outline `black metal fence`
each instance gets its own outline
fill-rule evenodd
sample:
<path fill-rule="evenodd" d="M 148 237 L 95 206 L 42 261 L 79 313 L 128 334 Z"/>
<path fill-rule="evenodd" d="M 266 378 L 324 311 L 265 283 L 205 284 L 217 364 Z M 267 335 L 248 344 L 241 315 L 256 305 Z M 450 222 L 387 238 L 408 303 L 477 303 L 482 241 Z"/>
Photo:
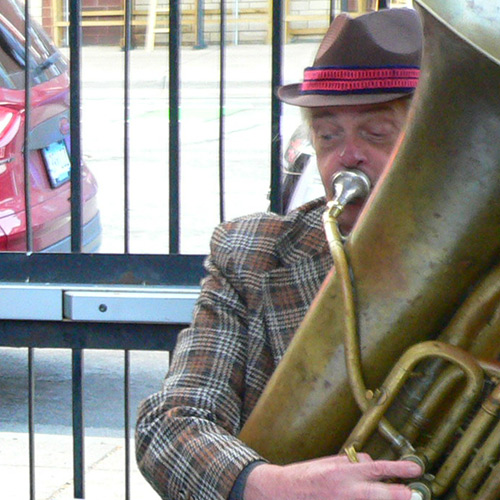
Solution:
<path fill-rule="evenodd" d="M 178 331 L 190 321 L 180 310 L 192 307 L 202 273 L 203 255 L 180 255 L 180 130 L 180 88 L 179 59 L 180 47 L 179 0 L 170 1 L 168 45 L 168 158 L 168 182 L 169 254 L 147 255 L 130 253 L 130 150 L 130 88 L 131 23 L 132 1 L 126 0 L 125 42 L 123 46 L 123 124 L 124 146 L 123 152 L 124 238 L 122 254 L 87 254 L 82 252 L 82 166 L 83 153 L 81 145 L 82 63 L 81 1 L 72 0 L 69 5 L 70 146 L 71 170 L 71 253 L 65 254 L 34 253 L 29 154 L 25 156 L 26 252 L 0 254 L 0 346 L 27 348 L 28 394 L 29 499 L 37 499 L 37 481 L 44 472 L 36 464 L 36 392 L 35 350 L 45 348 L 70 349 L 72 364 L 73 492 L 74 498 L 85 498 L 84 352 L 88 349 L 110 349 L 124 351 L 124 407 L 123 411 L 125 456 L 124 471 L 125 477 L 123 498 L 130 498 L 130 466 L 133 454 L 130 448 L 130 438 L 129 367 L 129 351 L 134 350 L 173 350 Z M 219 218 L 224 220 L 225 165 L 224 150 L 225 128 L 225 46 L 224 42 L 225 18 L 220 16 L 220 87 L 218 107 L 219 155 Z M 270 96 L 271 150 L 271 210 L 280 211 L 280 178 L 281 136 L 280 125 L 281 105 L 272 92 Z M 282 46 L 281 32 L 282 2 L 274 2 L 273 14 L 271 89 L 281 84 Z M 26 110 L 24 151 L 31 151 L 32 64 L 30 56 L 25 56 L 25 102 Z M 162 318 L 150 319 L 148 305 L 142 314 L 141 307 L 146 302 L 151 303 L 151 295 L 168 311 Z M 30 1 L 25 0 L 25 46 L 30 47 L 32 35 L 30 16 Z M 131 317 L 123 314 L 123 309 L 134 312 Z M 117 300 L 125 307 L 114 309 Z"/>
<path fill-rule="evenodd" d="M 130 448 L 130 440 L 129 363 L 129 353 L 133 350 L 173 350 L 178 331 L 187 324 L 202 273 L 203 255 L 181 255 L 180 242 L 182 237 L 180 188 L 181 162 L 180 132 L 181 112 L 180 101 L 182 89 L 179 58 L 181 49 L 180 0 L 170 0 L 167 59 L 168 63 L 168 158 L 168 252 L 148 255 L 131 253 L 130 216 L 133 211 L 129 195 L 131 186 L 130 163 L 131 124 L 130 107 L 131 98 L 132 0 L 125 0 L 126 21 L 123 49 L 123 116 L 123 189 L 123 254 L 83 253 L 82 165 L 84 157 L 81 144 L 82 102 L 82 6 L 80 0 L 70 0 L 69 5 L 70 147 L 71 170 L 71 253 L 50 254 L 34 252 L 29 155 L 25 154 L 24 165 L 26 220 L 26 252 L 0 253 L 0 347 L 28 348 L 27 363 L 28 424 L 26 430 L 29 437 L 29 499 L 37 498 L 37 480 L 44 472 L 36 466 L 36 398 L 35 350 L 47 348 L 70 349 L 72 362 L 73 494 L 75 498 L 85 498 L 84 352 L 89 349 L 121 350 L 125 353 L 123 365 L 125 473 L 123 498 L 130 499 L 130 466 L 133 454 Z M 269 123 L 270 209 L 281 213 L 281 105 L 273 91 L 282 81 L 283 59 L 283 1 L 274 1 L 273 5 L 268 119 Z M 225 196 L 226 189 L 225 127 L 226 83 L 225 6 L 223 0 L 220 6 L 219 85 L 217 115 L 219 221 L 226 217 Z M 25 96 L 24 151 L 32 151 L 31 116 L 33 62 L 25 50 Z M 32 35 L 29 0 L 25 0 L 25 46 L 30 47 Z M 156 317 L 159 308 L 164 314 Z"/>
<path fill-rule="evenodd" d="M 0 255 L 2 269 L 0 339 L 0 346 L 28 348 L 27 364 L 28 376 L 28 418 L 30 481 L 30 498 L 36 498 L 36 483 L 46 471 L 36 467 L 35 444 L 36 440 L 35 399 L 36 394 L 35 351 L 41 348 L 70 349 L 72 361 L 72 405 L 74 488 L 74 498 L 85 498 L 85 435 L 84 412 L 84 352 L 88 349 L 124 350 L 123 378 L 124 408 L 123 417 L 125 460 L 124 466 L 124 498 L 130 498 L 130 467 L 132 454 L 130 448 L 130 428 L 129 379 L 129 352 L 135 350 L 152 350 L 173 351 L 178 331 L 188 322 L 187 315 L 195 299 L 202 272 L 202 256 L 171 255 L 168 259 L 156 255 L 58 254 L 35 253 L 22 256 L 8 253 Z M 156 302 L 165 317 L 151 321 L 149 317 L 119 318 L 123 313 L 117 310 L 116 301 L 128 301 L 134 315 L 141 314 L 141 297 L 147 292 L 147 303 Z M 26 301 L 27 307 L 15 306 L 18 300 Z M 78 311 L 78 300 L 83 306 L 83 318 Z M 183 307 L 189 310 L 182 314 Z"/>

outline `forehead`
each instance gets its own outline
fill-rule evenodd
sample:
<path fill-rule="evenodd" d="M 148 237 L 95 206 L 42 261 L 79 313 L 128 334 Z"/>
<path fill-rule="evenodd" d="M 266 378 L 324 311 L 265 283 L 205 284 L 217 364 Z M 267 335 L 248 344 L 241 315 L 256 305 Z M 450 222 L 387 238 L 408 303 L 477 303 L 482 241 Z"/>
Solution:
<path fill-rule="evenodd" d="M 344 116 L 356 118 L 376 118 L 374 117 L 387 118 L 396 115 L 396 108 L 390 103 L 384 103 L 382 104 L 352 105 L 346 106 L 336 106 L 315 108 L 311 110 L 311 116 L 312 120 L 324 118 L 331 118 L 333 119 Z"/>

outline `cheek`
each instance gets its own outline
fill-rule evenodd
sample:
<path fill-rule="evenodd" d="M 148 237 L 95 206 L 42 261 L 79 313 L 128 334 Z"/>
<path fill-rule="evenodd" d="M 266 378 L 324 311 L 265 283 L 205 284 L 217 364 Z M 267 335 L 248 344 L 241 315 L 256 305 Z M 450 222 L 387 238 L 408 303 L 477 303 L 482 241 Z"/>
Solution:
<path fill-rule="evenodd" d="M 381 151 L 375 151 L 371 157 L 371 161 L 368 163 L 370 172 L 372 175 L 374 180 L 379 178 L 386 168 L 390 162 L 391 158 L 391 152 Z"/>

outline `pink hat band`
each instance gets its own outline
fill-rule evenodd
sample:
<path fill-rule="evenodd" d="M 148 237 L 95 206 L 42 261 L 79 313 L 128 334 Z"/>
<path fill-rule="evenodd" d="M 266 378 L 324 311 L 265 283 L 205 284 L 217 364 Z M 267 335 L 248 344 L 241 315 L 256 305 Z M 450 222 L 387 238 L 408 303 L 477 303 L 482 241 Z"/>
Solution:
<path fill-rule="evenodd" d="M 304 80 L 301 86 L 300 93 L 304 95 L 309 94 L 348 94 L 357 93 L 362 94 L 396 92 L 409 92 L 416 88 L 420 72 L 419 68 L 414 66 L 362 67 L 333 67 L 307 67 L 304 72 Z"/>

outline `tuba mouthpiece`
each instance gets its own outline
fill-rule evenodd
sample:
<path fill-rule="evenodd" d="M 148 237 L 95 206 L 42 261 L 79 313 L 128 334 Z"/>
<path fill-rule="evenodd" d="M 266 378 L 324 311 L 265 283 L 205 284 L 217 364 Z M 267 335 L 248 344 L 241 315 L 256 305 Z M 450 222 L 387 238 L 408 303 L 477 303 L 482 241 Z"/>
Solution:
<path fill-rule="evenodd" d="M 371 183 L 367 175 L 360 171 L 355 169 L 350 170 L 344 170 L 335 174 L 332 178 L 331 184 L 334 195 L 332 200 L 329 204 L 331 213 L 335 218 L 339 215 L 347 204 L 358 199 L 366 198 L 370 192 L 371 187 Z"/>

